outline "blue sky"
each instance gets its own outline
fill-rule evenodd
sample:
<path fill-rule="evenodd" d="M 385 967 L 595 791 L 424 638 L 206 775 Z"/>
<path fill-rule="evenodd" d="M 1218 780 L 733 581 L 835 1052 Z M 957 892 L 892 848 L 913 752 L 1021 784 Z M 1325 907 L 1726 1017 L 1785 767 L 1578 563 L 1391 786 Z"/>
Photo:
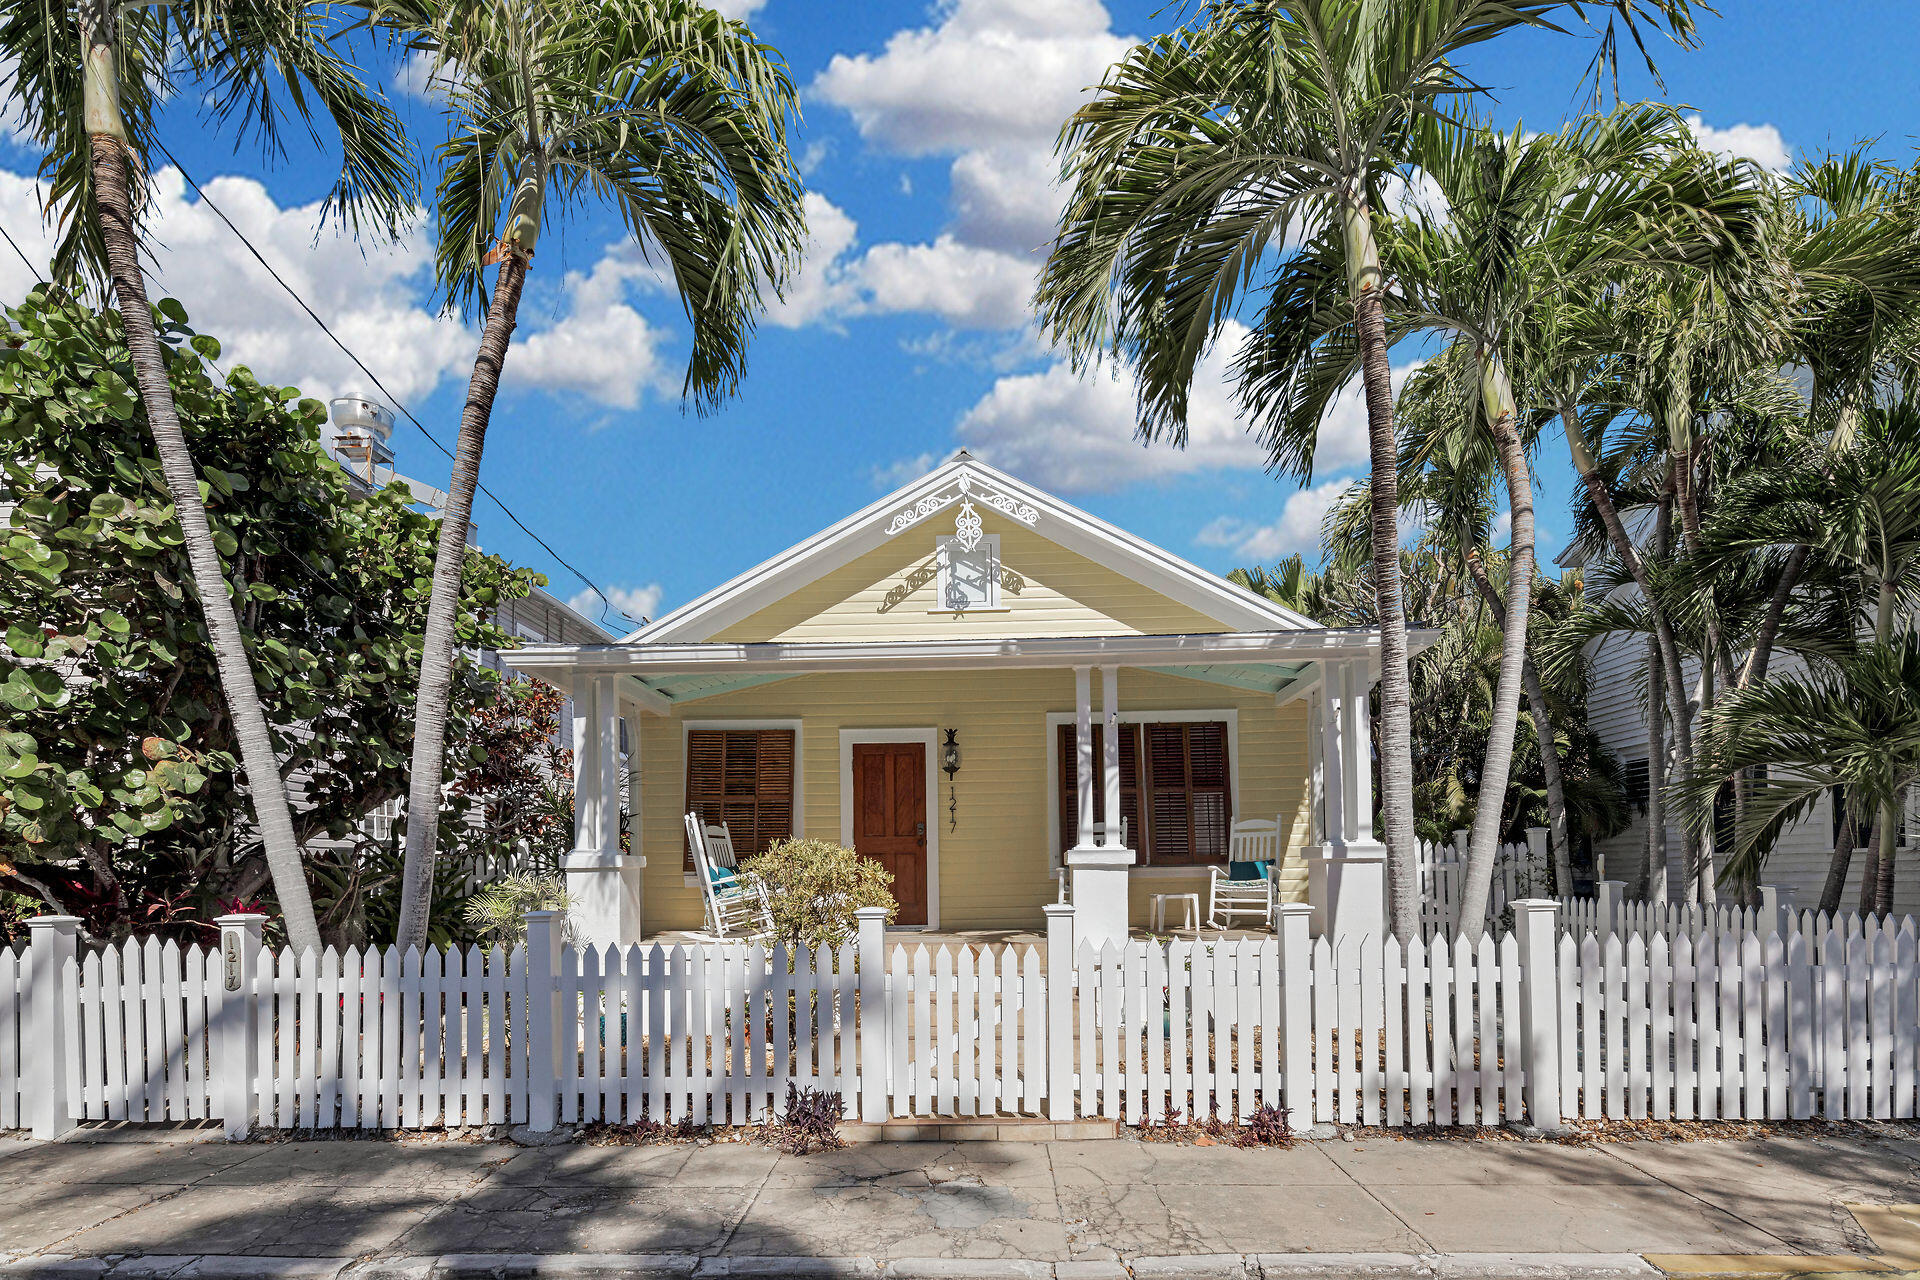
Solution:
<path fill-rule="evenodd" d="M 788 58 L 806 113 L 795 142 L 808 178 L 812 246 L 797 288 L 760 328 L 741 395 L 705 419 L 682 411 L 677 395 L 687 344 L 679 312 L 602 217 L 586 217 L 543 239 L 487 443 L 483 479 L 532 528 L 636 615 L 677 605 L 860 506 L 960 445 L 1216 571 L 1314 547 L 1319 513 L 1365 460 L 1357 400 L 1332 415 L 1313 488 L 1266 476 L 1217 384 L 1203 387 L 1188 452 L 1131 443 L 1131 395 L 1124 381 L 1075 378 L 1033 339 L 1026 302 L 1056 199 L 1047 187 L 1052 139 L 1062 117 L 1128 44 L 1175 21 L 1155 0 L 960 0 L 931 6 L 911 0 L 727 0 Z M 1657 49 L 1668 100 L 1699 112 L 1703 140 L 1775 164 L 1871 138 L 1885 156 L 1910 164 L 1917 132 L 1910 71 L 1920 53 L 1910 5 L 1859 0 L 1837 7 L 1726 0 L 1724 17 L 1702 17 L 1700 50 Z M 398 247 L 360 246 L 314 231 L 315 205 L 331 181 L 330 163 L 296 151 L 288 164 L 268 166 L 253 148 L 206 136 L 184 102 L 163 119 L 165 140 L 222 207 L 396 394 L 450 445 L 473 352 L 474 330 L 435 309 L 425 227 Z M 158 283 L 261 376 L 323 396 L 369 388 L 172 174 L 161 172 L 154 221 Z M 1489 46 L 1468 69 L 1496 91 L 1495 117 L 1549 129 L 1576 107 L 1575 86 L 1594 49 L 1587 39 L 1530 32 Z M 34 213 L 33 156 L 0 133 L 0 221 L 32 250 L 43 242 Z M 585 587 L 484 500 L 475 512 L 483 546 L 547 572 L 562 599 Z M 1543 552 L 1552 555 L 1570 526 L 1564 444 L 1545 439 L 1538 461 Z M 406 425 L 394 437 L 403 472 L 443 485 L 446 460 Z M 427 141 L 438 135 L 432 103 L 409 93 L 404 67 L 372 69 Z M 12 255 L 0 259 L 0 299 L 18 297 L 27 273 Z M 1628 69 L 1623 96 L 1655 95 L 1644 73 Z"/>

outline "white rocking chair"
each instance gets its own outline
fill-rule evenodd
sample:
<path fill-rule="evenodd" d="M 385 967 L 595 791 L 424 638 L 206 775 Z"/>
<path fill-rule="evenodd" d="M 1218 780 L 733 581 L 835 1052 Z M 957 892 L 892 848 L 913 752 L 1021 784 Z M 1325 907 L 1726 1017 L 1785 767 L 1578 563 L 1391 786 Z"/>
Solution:
<path fill-rule="evenodd" d="M 703 825 L 696 813 L 688 812 L 684 821 L 703 895 L 708 931 L 720 940 L 766 937 L 774 932 L 774 917 L 763 885 L 739 875 L 737 857 L 726 824 Z"/>
<path fill-rule="evenodd" d="M 1234 823 L 1231 829 L 1227 865 L 1210 867 L 1208 922 L 1210 928 L 1229 928 L 1236 917 L 1257 917 L 1267 929 L 1273 927 L 1278 896 L 1278 873 L 1280 862 L 1279 820 L 1275 819 L 1251 819 Z"/>

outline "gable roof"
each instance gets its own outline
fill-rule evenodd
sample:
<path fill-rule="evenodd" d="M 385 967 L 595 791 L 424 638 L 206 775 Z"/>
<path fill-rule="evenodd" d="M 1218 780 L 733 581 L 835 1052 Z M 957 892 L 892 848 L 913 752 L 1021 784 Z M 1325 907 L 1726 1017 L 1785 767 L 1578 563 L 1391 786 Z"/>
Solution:
<path fill-rule="evenodd" d="M 622 644 L 707 642 L 724 629 L 885 543 L 888 538 L 969 495 L 1031 526 L 1045 538 L 1212 618 L 1230 629 L 1245 631 L 1320 630 L 1319 624 L 1101 520 L 960 450 L 938 467 L 817 534 L 622 638 Z"/>

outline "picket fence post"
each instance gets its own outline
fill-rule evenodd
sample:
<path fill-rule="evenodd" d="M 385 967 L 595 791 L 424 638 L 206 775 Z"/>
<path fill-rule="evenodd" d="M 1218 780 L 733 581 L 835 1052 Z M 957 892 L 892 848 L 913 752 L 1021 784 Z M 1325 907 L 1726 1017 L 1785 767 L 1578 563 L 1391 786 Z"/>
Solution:
<path fill-rule="evenodd" d="M 1784 939 L 1788 932 L 1788 923 L 1791 919 L 1793 897 L 1792 890 L 1770 885 L 1762 885 L 1759 890 L 1761 905 L 1756 927 L 1763 939 L 1769 934 L 1778 934 Z"/>
<path fill-rule="evenodd" d="M 1557 960 L 1557 902 L 1551 899 L 1525 899 L 1512 904 L 1519 944 L 1524 1018 L 1522 1031 L 1523 1063 L 1527 1111 L 1532 1124 L 1541 1129 L 1557 1129 L 1562 1125 Z"/>
<path fill-rule="evenodd" d="M 1042 906 L 1047 920 L 1047 1010 L 1048 1118 L 1056 1122 L 1075 1120 L 1074 1055 L 1075 936 L 1074 907 L 1069 903 L 1055 903 Z"/>
<path fill-rule="evenodd" d="M 213 922 L 220 927 L 220 985 L 210 1042 L 211 1070 L 208 1087 L 214 1114 L 222 1120 L 224 1135 L 230 1142 L 245 1139 L 254 1124 L 259 1093 L 256 1082 L 258 1057 L 256 972 L 266 917 L 260 913 L 224 914 Z"/>
<path fill-rule="evenodd" d="M 63 995 L 63 974 L 68 963 L 76 959 L 77 916 L 42 916 L 29 919 L 28 1030 L 30 1051 L 22 1054 L 24 1110 L 31 1118 L 32 1137 L 40 1141 L 58 1138 L 75 1127 L 70 1098 L 67 1029 L 74 1015 Z"/>
<path fill-rule="evenodd" d="M 1290 1124 L 1300 1132 L 1314 1123 L 1314 1098 L 1311 1042 L 1310 933 L 1313 908 L 1307 903 L 1282 903 L 1277 908 L 1276 932 L 1278 936 L 1279 973 L 1282 1014 L 1282 1087 Z"/>
<path fill-rule="evenodd" d="M 889 1114 L 888 1061 L 891 1038 L 890 1010 L 886 992 L 885 927 L 889 909 L 881 907 L 858 908 L 855 913 L 858 923 L 858 1020 L 860 1084 L 860 1118 L 867 1123 L 884 1123 Z"/>
<path fill-rule="evenodd" d="M 1555 882 L 1555 872 L 1549 849 L 1549 829 L 1544 827 L 1528 827 L 1525 832 L 1526 843 L 1528 848 L 1528 870 L 1526 886 L 1530 897 L 1556 896 L 1561 890 Z M 1549 888 L 1545 894 L 1540 892 L 1542 882 L 1539 875 L 1544 869 L 1545 883 Z"/>
<path fill-rule="evenodd" d="M 529 1085 L 528 1128 L 534 1132 L 552 1132 L 556 1123 L 561 1010 L 556 988 L 562 942 L 560 924 L 562 913 L 550 909 L 526 912 L 527 992 L 529 1039 Z"/>
<path fill-rule="evenodd" d="M 1620 910 L 1624 897 L 1625 882 L 1616 880 L 1600 880 L 1596 886 L 1598 931 L 1603 938 L 1609 934 L 1619 932 L 1621 925 Z"/>

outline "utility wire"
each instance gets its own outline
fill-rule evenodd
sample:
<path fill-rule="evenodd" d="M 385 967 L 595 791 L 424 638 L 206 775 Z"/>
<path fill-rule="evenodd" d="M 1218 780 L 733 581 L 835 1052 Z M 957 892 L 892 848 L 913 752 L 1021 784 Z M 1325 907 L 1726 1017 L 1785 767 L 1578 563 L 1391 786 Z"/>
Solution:
<path fill-rule="evenodd" d="M 389 402 L 441 452 L 451 461 L 455 456 L 384 384 L 380 379 L 334 332 L 217 205 L 165 144 L 156 138 L 155 145 L 169 159 L 205 206 L 212 210 L 297 305 L 373 384 Z M 597 594 L 603 602 L 600 618 L 604 622 L 612 608 L 610 597 L 604 589 L 534 532 L 495 494 L 482 483 L 476 487 L 501 510 L 513 524 Z"/>
<path fill-rule="evenodd" d="M 36 267 L 6 229 L 0 225 L 0 234 L 13 249 L 36 280 L 41 270 Z"/>

